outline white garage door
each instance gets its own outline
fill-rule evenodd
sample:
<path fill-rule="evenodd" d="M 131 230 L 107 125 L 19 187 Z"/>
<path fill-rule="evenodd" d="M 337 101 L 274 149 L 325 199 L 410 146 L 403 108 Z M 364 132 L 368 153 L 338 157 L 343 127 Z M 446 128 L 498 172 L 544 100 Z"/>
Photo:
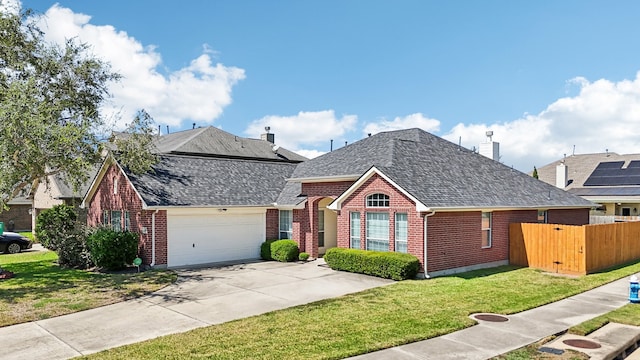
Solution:
<path fill-rule="evenodd" d="M 211 211 L 204 213 L 185 213 L 177 211 L 169 211 L 167 215 L 168 245 L 168 266 L 173 267 L 249 259 L 256 259 L 260 257 L 260 245 L 265 239 L 265 213 L 237 214 L 230 214 Z"/>

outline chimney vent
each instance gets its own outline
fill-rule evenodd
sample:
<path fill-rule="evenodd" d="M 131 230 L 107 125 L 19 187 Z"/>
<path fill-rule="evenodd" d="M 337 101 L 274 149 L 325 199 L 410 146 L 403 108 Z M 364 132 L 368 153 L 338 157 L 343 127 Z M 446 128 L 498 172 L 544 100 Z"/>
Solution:
<path fill-rule="evenodd" d="M 483 143 L 479 144 L 479 154 L 492 159 L 496 161 L 500 161 L 499 148 L 499 142 L 492 141 L 493 131 L 488 130 L 485 134 L 487 137 L 487 141 Z"/>
<path fill-rule="evenodd" d="M 266 133 L 262 134 L 261 135 L 261 140 L 267 141 L 273 144 L 275 143 L 275 134 L 270 133 L 270 126 L 265 126 L 265 129 Z"/>
<path fill-rule="evenodd" d="M 563 160 L 556 168 L 556 187 L 563 189 L 567 186 L 568 180 L 568 169 Z"/>

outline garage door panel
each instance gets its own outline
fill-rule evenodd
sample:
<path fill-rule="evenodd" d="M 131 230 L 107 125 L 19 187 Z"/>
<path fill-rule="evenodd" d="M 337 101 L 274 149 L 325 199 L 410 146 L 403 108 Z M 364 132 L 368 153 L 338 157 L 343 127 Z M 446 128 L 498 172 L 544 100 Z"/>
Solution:
<path fill-rule="evenodd" d="M 260 255 L 259 248 L 265 237 L 265 214 L 249 214 L 245 215 L 168 215 L 168 265 L 171 267 L 247 259 L 257 259 Z"/>

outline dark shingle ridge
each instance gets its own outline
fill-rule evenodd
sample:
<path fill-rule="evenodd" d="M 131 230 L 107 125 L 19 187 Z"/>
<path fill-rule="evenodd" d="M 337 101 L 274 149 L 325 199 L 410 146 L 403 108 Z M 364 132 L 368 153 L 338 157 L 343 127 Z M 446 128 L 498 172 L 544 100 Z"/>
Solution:
<path fill-rule="evenodd" d="M 254 159 L 258 158 L 275 161 L 302 162 L 308 159 L 286 149 L 279 147 L 275 150 L 275 145 L 265 140 L 246 138 L 234 135 L 225 131 L 211 126 L 206 127 L 186 130 L 161 136 L 156 140 L 155 144 L 158 153 L 193 154 L 240 159 Z"/>

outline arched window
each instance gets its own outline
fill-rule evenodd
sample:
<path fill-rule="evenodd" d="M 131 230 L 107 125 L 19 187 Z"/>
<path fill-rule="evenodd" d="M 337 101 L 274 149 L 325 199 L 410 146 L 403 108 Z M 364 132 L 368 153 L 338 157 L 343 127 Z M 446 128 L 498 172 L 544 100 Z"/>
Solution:
<path fill-rule="evenodd" d="M 366 207 L 373 208 L 385 208 L 389 207 L 389 196 L 385 194 L 379 193 L 375 193 L 366 197 Z"/>

